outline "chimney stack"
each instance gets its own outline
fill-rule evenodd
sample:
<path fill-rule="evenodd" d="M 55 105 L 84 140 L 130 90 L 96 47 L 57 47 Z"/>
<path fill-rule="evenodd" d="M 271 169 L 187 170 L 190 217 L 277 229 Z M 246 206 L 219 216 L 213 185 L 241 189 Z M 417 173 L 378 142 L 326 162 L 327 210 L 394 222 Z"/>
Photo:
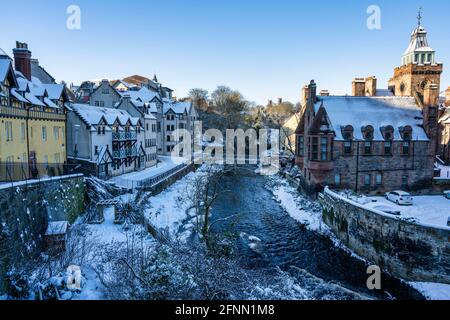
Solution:
<path fill-rule="evenodd" d="M 376 96 L 377 86 L 377 78 L 374 76 L 370 76 L 372 77 L 367 77 L 365 80 L 365 95 L 371 97 L 372 97 Z"/>
<path fill-rule="evenodd" d="M 310 103 L 315 103 L 317 100 L 317 86 L 314 80 L 311 80 L 310 84 L 309 85 L 309 100 L 312 102 Z"/>
<path fill-rule="evenodd" d="M 445 92 L 445 103 L 446 107 L 450 107 L 450 88 L 449 86 Z"/>
<path fill-rule="evenodd" d="M 21 72 L 30 82 L 31 80 L 31 51 L 28 50 L 28 46 L 26 43 L 22 43 L 18 41 L 16 43 L 16 47 L 13 51 L 15 64 L 15 70 Z"/>
<path fill-rule="evenodd" d="M 302 89 L 302 94 L 301 98 L 302 98 L 301 102 L 302 106 L 306 105 L 308 97 L 309 97 L 309 88 L 306 84 Z"/>
<path fill-rule="evenodd" d="M 366 82 L 364 78 L 355 78 L 352 83 L 352 96 L 361 97 L 365 96 Z"/>
<path fill-rule="evenodd" d="M 424 92 L 423 101 L 425 106 L 430 106 L 434 107 L 439 105 L 439 88 L 438 84 L 430 83 L 426 85 Z"/>
<path fill-rule="evenodd" d="M 268 106 L 271 107 L 273 106 L 273 101 L 272 100 L 268 100 Z"/>
<path fill-rule="evenodd" d="M 282 98 L 278 98 L 278 103 L 279 105 L 283 103 L 283 99 Z"/>

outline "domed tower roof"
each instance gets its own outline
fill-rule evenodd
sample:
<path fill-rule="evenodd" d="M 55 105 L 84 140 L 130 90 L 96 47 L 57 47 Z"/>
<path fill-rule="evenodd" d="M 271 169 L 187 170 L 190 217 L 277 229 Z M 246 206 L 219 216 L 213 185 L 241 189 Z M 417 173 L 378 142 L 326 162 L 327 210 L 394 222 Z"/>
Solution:
<path fill-rule="evenodd" d="M 402 65 L 407 65 L 412 63 L 417 64 L 435 64 L 435 52 L 429 44 L 427 37 L 427 33 L 426 29 L 422 26 L 422 20 L 421 11 L 419 11 L 418 18 L 418 24 L 412 33 L 409 45 L 402 57 Z"/>

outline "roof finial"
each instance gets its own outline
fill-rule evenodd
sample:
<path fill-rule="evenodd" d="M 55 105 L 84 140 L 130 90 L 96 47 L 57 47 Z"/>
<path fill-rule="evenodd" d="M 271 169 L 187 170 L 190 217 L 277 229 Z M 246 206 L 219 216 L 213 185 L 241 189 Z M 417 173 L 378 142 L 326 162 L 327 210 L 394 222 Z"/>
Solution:
<path fill-rule="evenodd" d="M 418 26 L 420 27 L 422 24 L 422 7 L 420 7 L 418 13 L 417 20 L 418 18 Z"/>

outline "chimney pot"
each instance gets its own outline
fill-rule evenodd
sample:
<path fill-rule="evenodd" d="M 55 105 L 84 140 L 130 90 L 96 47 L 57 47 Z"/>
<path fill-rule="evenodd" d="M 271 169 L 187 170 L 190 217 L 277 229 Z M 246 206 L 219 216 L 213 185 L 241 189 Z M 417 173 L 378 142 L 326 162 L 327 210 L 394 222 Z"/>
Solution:
<path fill-rule="evenodd" d="M 356 96 L 359 97 L 365 96 L 366 82 L 364 78 L 355 78 L 352 83 L 352 96 Z"/>
<path fill-rule="evenodd" d="M 31 51 L 28 50 L 28 46 L 26 43 L 22 43 L 18 41 L 16 41 L 16 47 L 13 51 L 15 65 L 15 69 L 20 72 L 30 81 L 31 81 Z"/>

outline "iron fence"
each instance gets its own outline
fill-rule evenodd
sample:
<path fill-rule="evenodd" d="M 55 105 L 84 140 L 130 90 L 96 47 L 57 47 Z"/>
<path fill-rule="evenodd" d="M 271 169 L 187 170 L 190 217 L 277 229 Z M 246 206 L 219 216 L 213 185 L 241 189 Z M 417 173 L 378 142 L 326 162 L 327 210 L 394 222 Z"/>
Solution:
<path fill-rule="evenodd" d="M 76 164 L 56 164 L 39 163 L 35 164 L 19 163 L 10 163 L 0 162 L 0 184 L 11 183 L 21 181 L 38 180 L 65 175 L 85 173 L 80 165 Z"/>

